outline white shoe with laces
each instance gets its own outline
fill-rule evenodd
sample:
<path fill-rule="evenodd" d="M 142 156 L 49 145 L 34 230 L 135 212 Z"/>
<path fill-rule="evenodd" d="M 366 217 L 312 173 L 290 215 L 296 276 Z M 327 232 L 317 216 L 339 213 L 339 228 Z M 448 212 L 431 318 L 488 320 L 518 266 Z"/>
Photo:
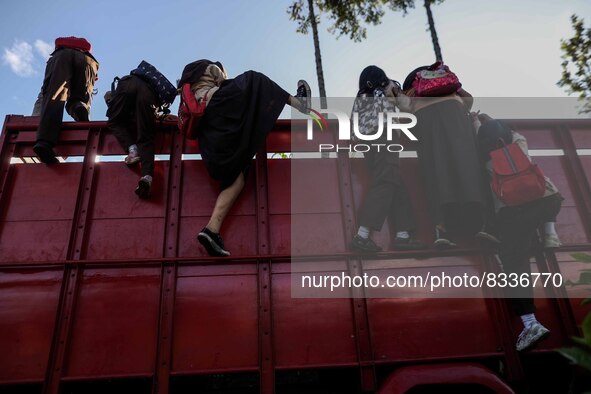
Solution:
<path fill-rule="evenodd" d="M 518 338 L 516 346 L 517 351 L 522 351 L 531 347 L 535 344 L 549 335 L 551 332 L 540 323 L 536 321 L 532 325 L 528 327 L 523 329 Z"/>

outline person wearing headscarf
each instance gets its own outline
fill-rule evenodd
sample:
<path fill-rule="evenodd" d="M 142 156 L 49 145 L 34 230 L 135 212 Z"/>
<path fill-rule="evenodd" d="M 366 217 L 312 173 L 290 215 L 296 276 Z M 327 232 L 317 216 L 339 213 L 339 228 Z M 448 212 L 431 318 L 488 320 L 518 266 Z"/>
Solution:
<path fill-rule="evenodd" d="M 359 214 L 359 230 L 350 243 L 350 248 L 364 252 L 373 253 L 383 250 L 370 237 L 371 231 L 380 231 L 387 217 L 396 230 L 396 236 L 394 240 L 394 248 L 400 250 L 412 250 L 424 248 L 422 243 L 413 238 L 413 234 L 416 229 L 416 224 L 409 196 L 401 175 L 399 153 L 373 147 L 364 155 L 369 174 L 369 186 Z M 389 79 L 384 71 L 375 65 L 367 66 L 361 73 L 359 80 L 359 89 L 353 108 L 353 112 L 358 114 L 360 134 L 374 134 L 379 126 L 378 113 L 396 112 L 394 97 L 396 89 L 400 88 L 395 82 Z M 385 134 L 373 143 L 386 145 L 399 143 L 400 133 L 393 135 L 394 141 L 388 141 Z"/>
<path fill-rule="evenodd" d="M 475 136 L 469 113 L 473 100 L 471 95 L 461 88 L 450 94 L 439 97 L 416 97 L 413 86 L 417 73 L 430 67 L 421 65 L 406 76 L 403 86 L 404 95 L 409 102 L 401 109 L 414 113 L 417 118 L 417 125 L 412 129 L 418 140 L 417 152 L 421 176 L 426 192 L 430 215 L 435 226 L 435 237 L 434 246 L 438 248 L 452 247 L 456 245 L 451 239 L 450 234 L 476 236 L 485 239 L 492 237 L 483 230 L 486 209 L 485 186 L 482 178 L 476 146 Z"/>
<path fill-rule="evenodd" d="M 179 89 L 186 83 L 190 84 L 197 100 L 206 99 L 206 106 L 204 115 L 200 122 L 198 136 L 200 151 L 204 163 L 210 177 L 219 182 L 221 191 L 218 196 L 211 216 L 207 224 L 198 234 L 197 238 L 211 256 L 227 256 L 231 253 L 225 249 L 220 232 L 224 220 L 243 188 L 248 169 L 255 154 L 263 145 L 286 103 L 303 112 L 308 112 L 310 105 L 310 88 L 305 81 L 299 80 L 296 96 L 292 96 L 261 72 L 248 71 L 229 80 L 224 66 L 219 62 L 202 59 L 187 65 L 184 69 L 178 84 Z"/>

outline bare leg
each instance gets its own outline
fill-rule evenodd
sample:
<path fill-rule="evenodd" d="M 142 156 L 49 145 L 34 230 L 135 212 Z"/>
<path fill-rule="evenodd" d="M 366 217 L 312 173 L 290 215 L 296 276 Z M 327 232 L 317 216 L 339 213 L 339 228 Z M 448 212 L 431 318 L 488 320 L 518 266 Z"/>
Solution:
<path fill-rule="evenodd" d="M 223 190 L 218 196 L 210 219 L 206 227 L 211 231 L 215 233 L 219 233 L 224 220 L 243 188 L 245 182 L 243 173 L 240 174 L 231 186 Z"/>

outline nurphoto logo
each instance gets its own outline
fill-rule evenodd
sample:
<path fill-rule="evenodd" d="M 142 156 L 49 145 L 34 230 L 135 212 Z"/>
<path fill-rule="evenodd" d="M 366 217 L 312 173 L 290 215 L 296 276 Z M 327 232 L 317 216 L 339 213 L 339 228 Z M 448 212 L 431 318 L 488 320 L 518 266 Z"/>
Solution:
<path fill-rule="evenodd" d="M 385 132 L 386 142 L 398 141 L 398 131 L 396 136 L 393 135 L 394 131 L 399 130 L 411 140 L 416 141 L 418 140 L 414 134 L 409 130 L 417 125 L 417 119 L 415 115 L 404 112 L 378 112 L 377 129 L 373 134 L 365 134 L 360 131 L 359 122 L 359 112 L 352 112 L 352 119 L 344 111 L 333 109 L 323 109 L 319 111 L 312 109 L 307 120 L 307 140 L 312 141 L 314 134 L 314 124 L 317 124 L 321 132 L 329 128 L 328 122 L 322 114 L 332 114 L 336 119 L 338 127 L 338 141 L 343 143 L 330 144 L 324 143 L 319 144 L 319 152 L 336 152 L 343 151 L 364 153 L 373 149 L 379 152 L 383 150 L 390 152 L 402 152 L 403 146 L 397 143 L 369 143 L 372 141 L 384 141 L 383 136 Z"/>

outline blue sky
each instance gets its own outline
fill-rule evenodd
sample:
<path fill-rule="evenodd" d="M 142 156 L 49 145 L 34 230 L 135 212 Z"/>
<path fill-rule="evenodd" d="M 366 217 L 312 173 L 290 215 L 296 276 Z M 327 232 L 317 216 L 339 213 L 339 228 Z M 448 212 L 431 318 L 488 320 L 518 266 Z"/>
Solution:
<path fill-rule="evenodd" d="M 30 114 L 42 81 L 46 52 L 57 36 L 73 35 L 86 37 L 93 44 L 93 53 L 100 62 L 98 89 L 91 114 L 93 120 L 105 119 L 106 108 L 102 98 L 114 76 L 126 74 L 143 59 L 152 63 L 174 83 L 186 63 L 202 58 L 222 61 L 231 76 L 252 69 L 263 72 L 292 93 L 298 79 L 306 78 L 317 93 L 312 37 L 296 33 L 296 24 L 290 21 L 286 10 L 291 2 L 275 0 L 225 0 L 207 1 L 172 0 L 165 2 L 146 0 L 107 0 L 95 1 L 73 0 L 12 0 L 2 2 L 0 16 L 0 87 L 0 114 Z M 587 26 L 591 25 L 591 2 L 582 0 L 549 1 L 535 0 L 448 0 L 433 9 L 444 60 L 458 74 L 466 89 L 476 96 L 551 97 L 566 96 L 564 90 L 556 86 L 561 70 L 560 39 L 572 35 L 569 18 L 573 12 L 584 18 Z M 338 39 L 327 31 L 330 21 L 323 19 L 319 29 L 327 93 L 331 97 L 355 95 L 359 72 L 370 63 L 385 69 L 391 78 L 402 80 L 414 67 L 432 62 L 434 57 L 421 0 L 406 16 L 388 11 L 380 26 L 369 26 L 367 40 L 357 44 L 344 37 Z"/>

